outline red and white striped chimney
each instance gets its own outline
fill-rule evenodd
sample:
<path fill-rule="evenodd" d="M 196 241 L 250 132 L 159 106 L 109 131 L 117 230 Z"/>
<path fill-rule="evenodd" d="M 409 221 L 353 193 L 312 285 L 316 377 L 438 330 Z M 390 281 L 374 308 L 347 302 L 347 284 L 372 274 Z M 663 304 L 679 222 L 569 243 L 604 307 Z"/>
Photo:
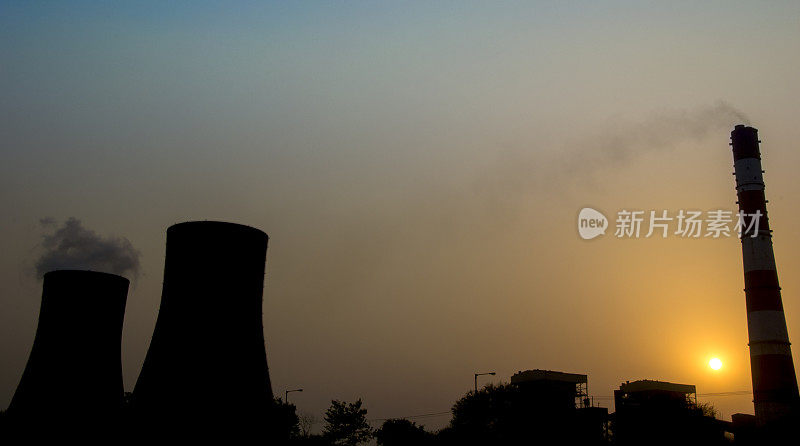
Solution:
<path fill-rule="evenodd" d="M 737 192 L 740 215 L 744 215 L 741 236 L 752 380 L 756 419 L 761 424 L 769 424 L 785 418 L 798 408 L 798 389 L 781 297 L 773 251 L 771 233 L 767 216 L 765 190 L 757 129 L 737 124 L 731 134 Z"/>

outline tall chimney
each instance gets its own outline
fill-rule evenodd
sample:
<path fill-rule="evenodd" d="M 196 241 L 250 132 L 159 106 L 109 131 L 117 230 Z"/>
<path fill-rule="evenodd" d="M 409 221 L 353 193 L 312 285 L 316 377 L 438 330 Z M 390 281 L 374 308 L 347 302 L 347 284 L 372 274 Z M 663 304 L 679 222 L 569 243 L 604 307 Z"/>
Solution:
<path fill-rule="evenodd" d="M 773 251 L 771 233 L 766 209 L 765 190 L 757 129 L 736 124 L 731 136 L 739 210 L 744 215 L 741 236 L 751 367 L 755 412 L 759 424 L 768 425 L 784 419 L 798 408 L 798 389 L 782 303 Z"/>
<path fill-rule="evenodd" d="M 214 425 L 234 421 L 238 424 L 264 419 L 264 411 L 269 408 L 273 397 L 267 363 L 262 322 L 262 297 L 268 235 L 261 231 L 247 226 L 222 222 L 200 221 L 176 224 L 167 229 L 166 257 L 161 305 L 152 340 L 133 394 L 133 407 L 136 415 L 150 419 L 154 424 L 206 426 L 204 421 L 211 419 Z"/>
<path fill-rule="evenodd" d="M 77 418 L 95 423 L 98 417 L 104 417 L 119 413 L 123 398 L 123 385 L 121 359 L 121 335 L 129 281 L 123 277 L 94 271 L 58 270 L 45 273 L 38 325 L 32 349 L 20 382 L 8 409 L 9 415 L 25 419 L 57 417 L 58 419 Z"/>

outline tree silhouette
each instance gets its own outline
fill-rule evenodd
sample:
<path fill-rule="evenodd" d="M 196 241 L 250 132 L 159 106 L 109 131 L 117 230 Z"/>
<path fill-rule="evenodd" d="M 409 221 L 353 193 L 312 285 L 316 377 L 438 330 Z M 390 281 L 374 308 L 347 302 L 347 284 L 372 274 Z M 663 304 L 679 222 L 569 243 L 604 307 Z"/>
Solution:
<path fill-rule="evenodd" d="M 280 398 L 276 398 L 273 402 L 270 412 L 269 420 L 272 433 L 271 438 L 284 443 L 292 439 L 299 437 L 300 431 L 299 418 L 296 412 L 296 406 L 284 401 Z"/>
<path fill-rule="evenodd" d="M 388 419 L 383 424 L 375 433 L 378 445 L 385 446 L 425 445 L 432 443 L 433 436 L 422 427 L 413 422 L 406 419 Z"/>
<path fill-rule="evenodd" d="M 363 408 L 361 398 L 355 402 L 351 403 L 333 400 L 325 415 L 325 420 L 324 435 L 332 444 L 348 446 L 354 446 L 369 441 L 372 437 L 372 430 L 368 423 L 366 418 L 367 410 Z"/>
<path fill-rule="evenodd" d="M 711 402 L 707 402 L 705 403 L 698 403 L 696 406 L 701 412 L 703 416 L 712 418 L 716 418 L 718 414 L 718 410 L 716 408 Z"/>
<path fill-rule="evenodd" d="M 490 384 L 476 392 L 472 390 L 456 402 L 452 408 L 453 417 L 449 427 L 441 436 L 445 438 L 452 438 L 453 442 L 461 444 L 505 444 L 524 437 L 533 419 L 523 419 L 527 413 L 523 410 L 522 397 L 517 387 L 508 384 L 494 385 Z"/>
<path fill-rule="evenodd" d="M 305 412 L 302 412 L 298 415 L 299 419 L 299 424 L 301 436 L 305 437 L 310 436 L 312 431 L 313 425 L 317 420 L 313 414 Z"/>

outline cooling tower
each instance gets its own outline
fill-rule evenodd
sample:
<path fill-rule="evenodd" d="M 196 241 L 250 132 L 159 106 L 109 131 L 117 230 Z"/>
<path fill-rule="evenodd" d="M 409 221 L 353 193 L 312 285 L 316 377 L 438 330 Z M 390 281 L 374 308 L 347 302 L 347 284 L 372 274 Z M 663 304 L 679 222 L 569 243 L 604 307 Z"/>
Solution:
<path fill-rule="evenodd" d="M 739 211 L 744 214 L 741 242 L 742 247 L 751 367 L 755 413 L 760 424 L 767 425 L 784 420 L 798 409 L 798 389 L 790 346 L 773 251 L 772 236 L 767 215 L 763 174 L 757 129 L 737 124 L 731 135 Z"/>
<path fill-rule="evenodd" d="M 272 401 L 272 393 L 267 363 L 262 324 L 262 296 L 268 236 L 260 230 L 232 223 L 202 221 L 176 224 L 167 229 L 166 259 L 161 304 L 152 340 L 133 394 L 134 409 L 138 415 L 159 422 L 197 423 L 201 420 L 212 419 L 216 421 L 262 417 Z"/>
<path fill-rule="evenodd" d="M 25 419 L 54 417 L 90 420 L 117 414 L 122 405 L 123 391 L 121 356 L 121 335 L 129 281 L 122 277 L 101 272 L 70 270 L 57 270 L 45 274 L 39 320 L 33 346 L 21 380 L 8 409 L 8 414 Z"/>

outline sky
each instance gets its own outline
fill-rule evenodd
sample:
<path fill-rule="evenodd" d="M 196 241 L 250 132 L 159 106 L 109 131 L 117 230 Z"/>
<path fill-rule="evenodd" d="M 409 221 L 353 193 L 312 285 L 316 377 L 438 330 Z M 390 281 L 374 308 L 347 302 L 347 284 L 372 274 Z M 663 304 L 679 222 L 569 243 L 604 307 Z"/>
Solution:
<path fill-rule="evenodd" d="M 446 412 L 473 384 L 473 372 L 496 371 L 480 383 L 507 382 L 516 371 L 536 368 L 586 374 L 595 403 L 613 409 L 612 394 L 622 381 L 648 378 L 697 385 L 700 400 L 714 403 L 725 419 L 735 412 L 753 413 L 751 395 L 702 396 L 751 390 L 741 255 L 738 238 L 614 237 L 613 228 L 592 241 L 579 238 L 576 217 L 583 207 L 598 209 L 613 222 L 619 210 L 736 210 L 729 133 L 734 124 L 747 123 L 759 128 L 775 251 L 790 339 L 800 340 L 800 232 L 796 230 L 800 128 L 800 4 L 791 1 L 631 2 L 353 2 L 1 2 L 0 12 L 0 408 L 10 402 L 33 343 L 41 294 L 40 267 L 54 258 L 48 242 L 67 225 L 138 254 L 123 272 L 132 279 L 123 332 L 123 371 L 126 390 L 133 390 L 158 315 L 167 226 L 189 220 L 221 220 L 251 225 L 270 234 L 263 308 L 266 345 L 274 393 L 301 386 L 305 392 L 289 395 L 300 411 L 320 418 L 332 400 L 363 399 L 371 419 Z M 434 429 L 448 423 L 447 415 L 417 420 Z M 713 372 L 706 363 L 719 356 L 724 368 Z"/>

